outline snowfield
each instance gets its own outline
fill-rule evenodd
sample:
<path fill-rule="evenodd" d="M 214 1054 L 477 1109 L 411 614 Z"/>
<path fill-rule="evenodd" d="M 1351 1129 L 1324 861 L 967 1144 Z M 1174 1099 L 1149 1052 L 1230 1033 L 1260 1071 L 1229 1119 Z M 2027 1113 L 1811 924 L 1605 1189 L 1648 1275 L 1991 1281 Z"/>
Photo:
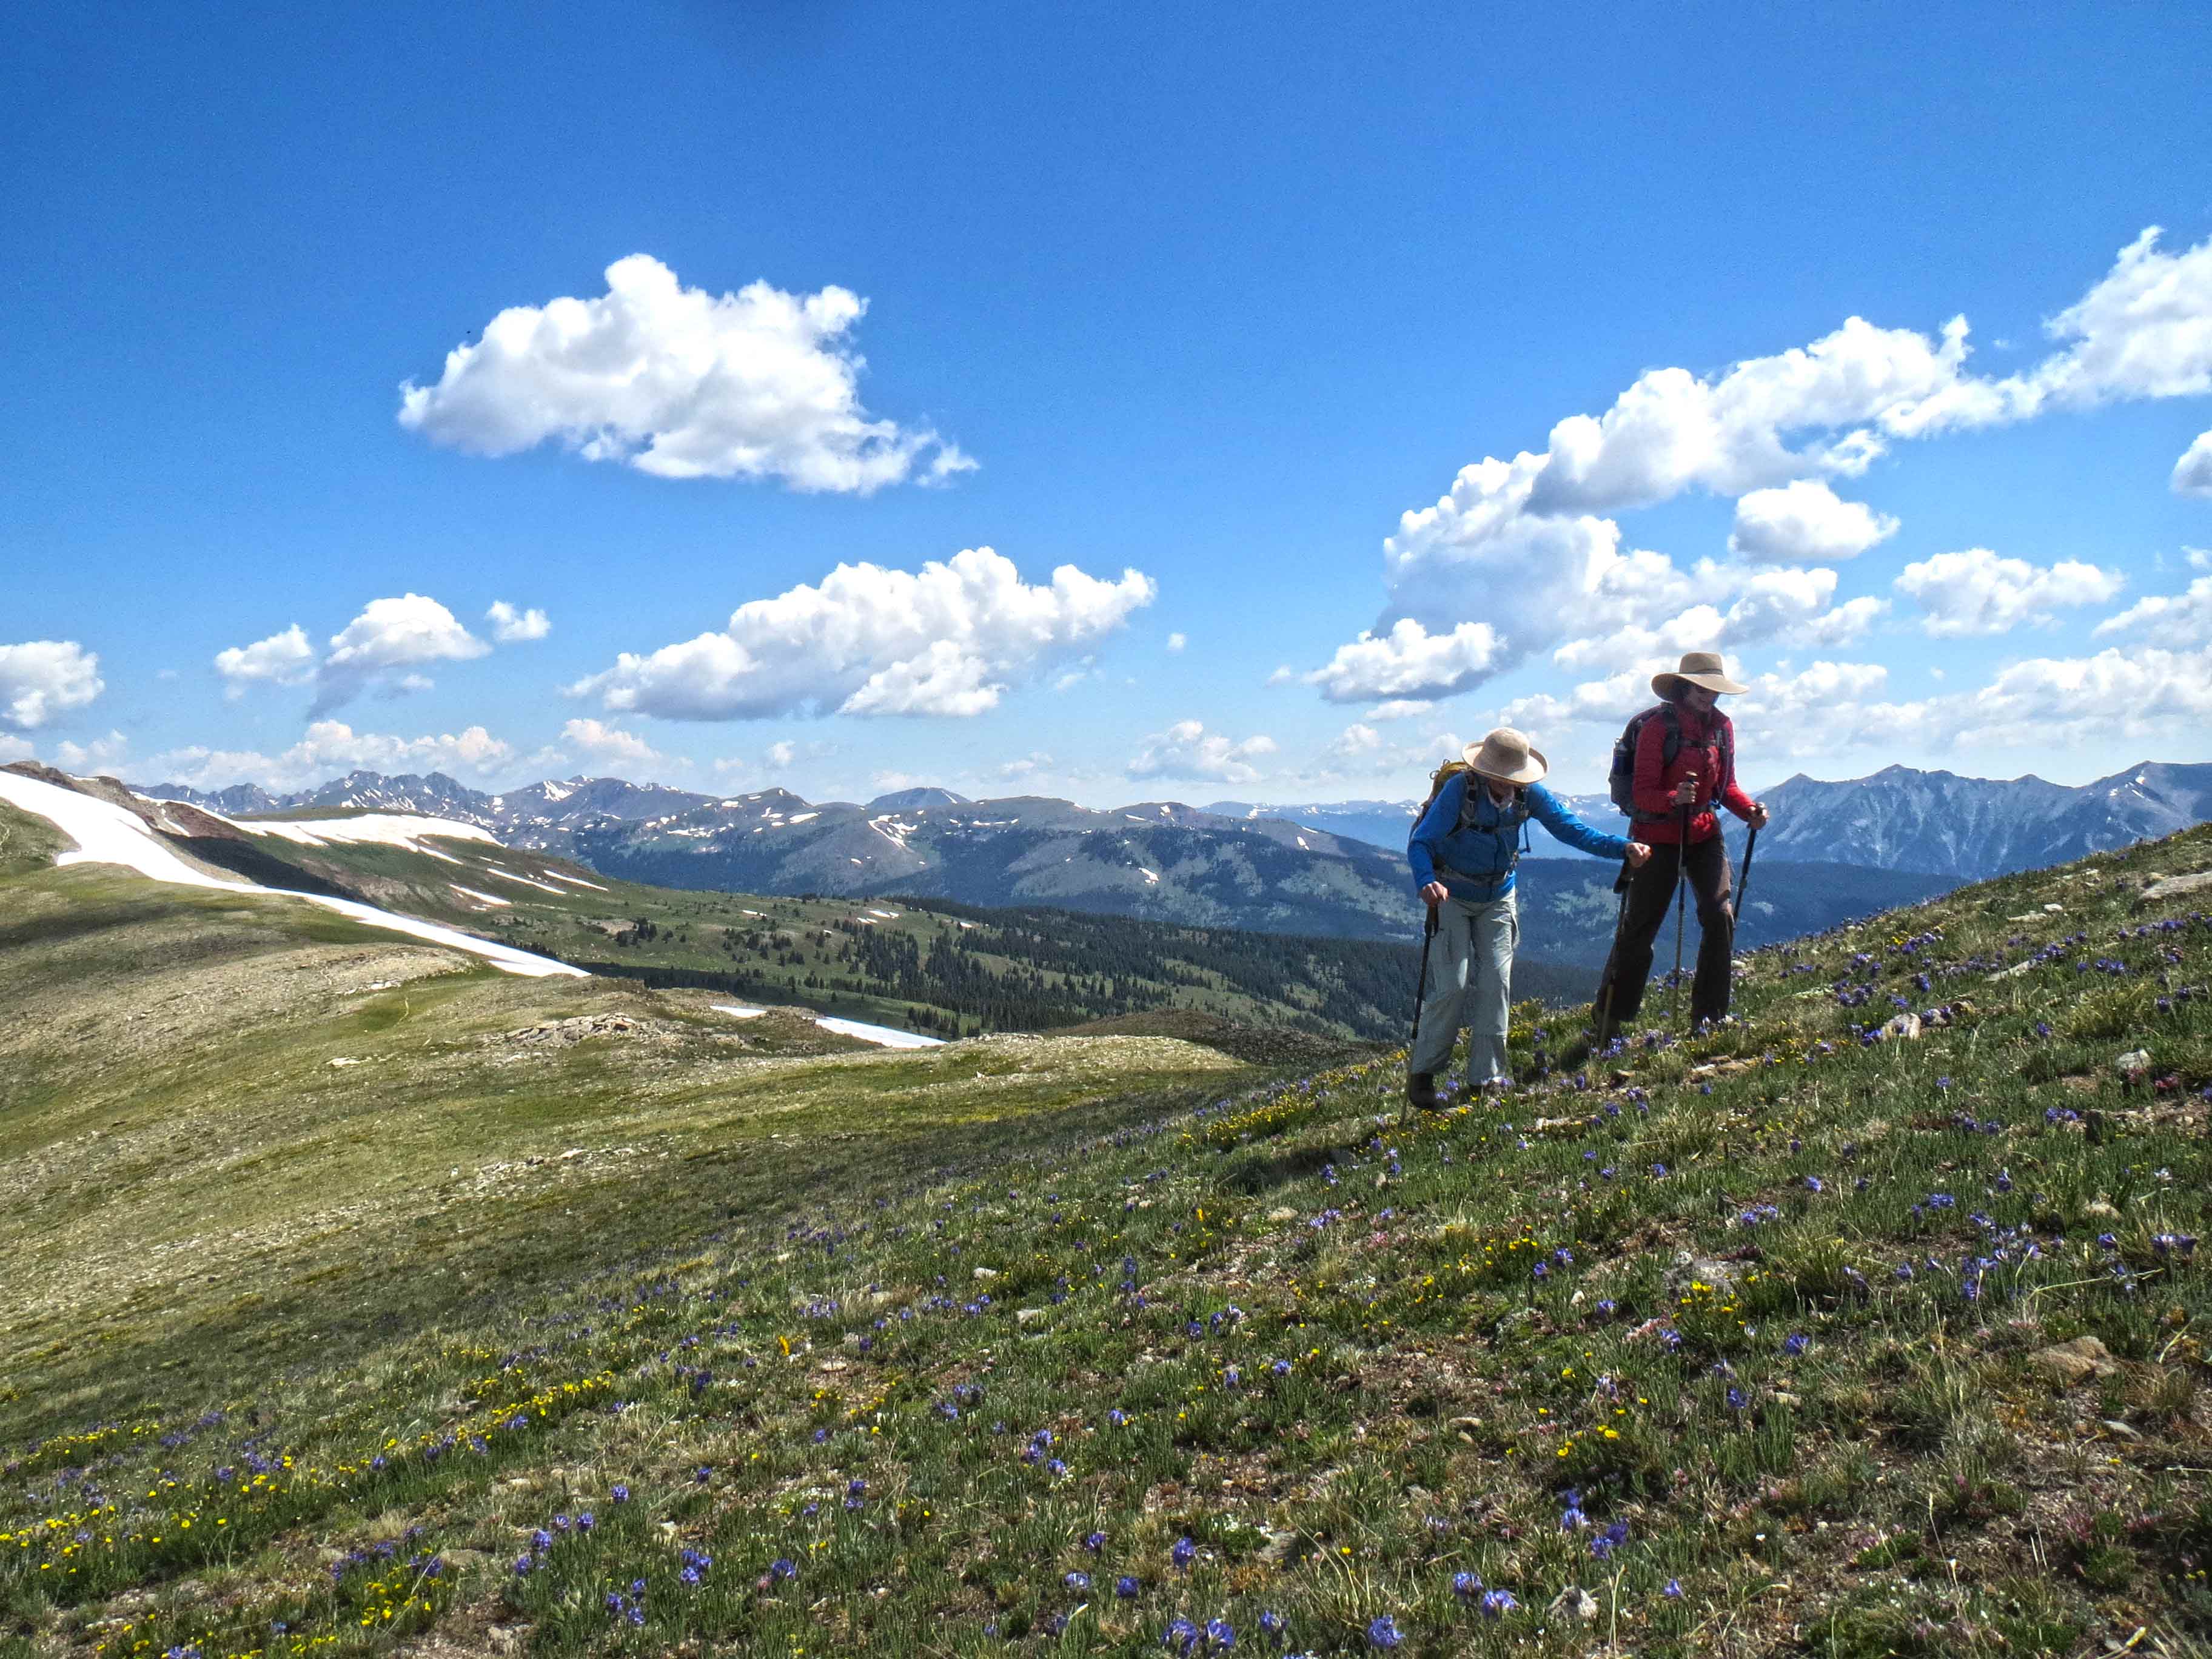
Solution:
<path fill-rule="evenodd" d="M 816 1015 L 814 1023 L 828 1030 L 892 1048 L 915 1048 L 943 1045 L 945 1041 L 898 1029 L 828 1016 Z M 741 1019 L 763 1016 L 767 1011 L 762 1008 L 733 1005 L 710 1005 L 714 1010 Z"/>
<path fill-rule="evenodd" d="M 502 970 L 526 976 L 589 976 L 570 965 L 432 923 L 341 898 L 264 888 L 210 875 L 185 862 L 134 814 L 109 802 L 0 769 L 0 799 L 50 821 L 77 843 L 78 850 L 58 855 L 58 865 L 87 862 L 116 864 L 157 882 L 300 900 L 348 916 L 362 923 L 483 957 Z M 469 838 L 494 839 L 473 826 L 449 825 L 440 820 L 416 820 L 445 826 L 432 833 L 465 832 Z M 374 819 L 332 821 L 352 825 Z"/>
<path fill-rule="evenodd" d="M 501 866 L 488 864 L 483 866 L 486 872 L 499 878 L 529 886 L 562 896 L 567 896 L 562 889 L 509 870 Z"/>
<path fill-rule="evenodd" d="M 307 820 L 259 818 L 248 821 L 224 819 L 247 834 L 276 836 L 303 844 L 373 843 L 396 846 L 418 852 L 434 852 L 419 843 L 430 837 L 483 842 L 501 848 L 497 837 L 479 825 L 410 814 L 368 814 L 351 817 Z"/>

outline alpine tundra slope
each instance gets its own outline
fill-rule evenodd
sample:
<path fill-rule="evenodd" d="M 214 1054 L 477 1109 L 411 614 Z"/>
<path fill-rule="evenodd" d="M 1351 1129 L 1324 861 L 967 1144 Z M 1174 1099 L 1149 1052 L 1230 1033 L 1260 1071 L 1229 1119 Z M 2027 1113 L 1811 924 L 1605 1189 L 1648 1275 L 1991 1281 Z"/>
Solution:
<path fill-rule="evenodd" d="M 848 1048 L 812 1024 L 599 978 L 532 978 L 314 908 L 82 860 L 56 867 L 52 822 L 0 806 L 0 1079 L 6 1079 L 0 1482 L 0 1637 L 20 1653 L 996 1653 L 1023 1650 L 1903 1655 L 2198 1652 L 2207 1632 L 2205 1140 L 2212 1045 L 2212 830 L 1998 880 L 1747 957 L 1733 1021 L 1694 1036 L 1656 1023 L 1571 1076 L 1547 1066 L 1566 1032 L 1529 1007 L 1515 1022 L 1512 1093 L 1404 1121 L 1400 1054 L 1285 1073 L 1161 1037 L 986 1037 L 906 1053 Z"/>

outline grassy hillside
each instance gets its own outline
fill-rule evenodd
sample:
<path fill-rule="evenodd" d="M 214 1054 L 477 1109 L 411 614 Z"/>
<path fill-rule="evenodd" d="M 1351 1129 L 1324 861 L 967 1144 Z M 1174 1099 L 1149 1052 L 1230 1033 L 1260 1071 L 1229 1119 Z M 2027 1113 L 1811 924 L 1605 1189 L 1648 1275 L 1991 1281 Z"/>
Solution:
<path fill-rule="evenodd" d="M 1762 855 L 1755 860 L 1736 937 L 1739 950 L 1753 949 L 1935 897 L 1959 884 L 1954 878 L 1835 864 L 1784 861 Z M 1607 957 L 1619 915 L 1617 896 L 1612 884 L 1619 866 L 1586 859 L 1525 858 L 1519 865 L 1517 880 L 1524 942 L 1552 961 L 1599 969 Z M 1694 956 L 1700 934 L 1692 903 L 1685 920 L 1685 961 Z M 1662 951 L 1670 961 L 1675 922 L 1670 915 L 1661 935 Z M 1668 869 L 1673 850 L 1661 848 L 1656 854 Z M 1734 869 L 1741 874 L 1741 847 L 1735 849 Z"/>
<path fill-rule="evenodd" d="M 1654 1030 L 1577 1077 L 1547 1073 L 1540 1012 L 1515 1031 L 1528 1085 L 1503 1100 L 1401 1123 L 1391 1060 L 1269 1083 L 1215 1052 L 1157 1038 L 1002 1040 L 867 1058 L 781 1049 L 826 1040 L 797 1025 L 743 1054 L 683 996 L 422 969 L 441 953 L 278 921 L 263 902 L 173 896 L 82 870 L 7 878 L 0 899 L 0 1048 L 10 1183 L 0 1236 L 10 1267 L 0 1584 L 15 1651 L 1005 1653 L 1248 1650 L 1822 1655 L 2202 1652 L 2212 1634 L 2203 1231 L 2212 1046 L 2212 883 L 2172 893 L 2156 878 L 2212 869 L 2212 830 L 2068 869 L 2012 878 L 1751 960 L 1735 1024 L 1694 1038 Z M 516 1033 L 586 1014 L 634 1025 L 565 1045 Z M 1908 1012 L 1917 1036 L 1865 1035 Z"/>

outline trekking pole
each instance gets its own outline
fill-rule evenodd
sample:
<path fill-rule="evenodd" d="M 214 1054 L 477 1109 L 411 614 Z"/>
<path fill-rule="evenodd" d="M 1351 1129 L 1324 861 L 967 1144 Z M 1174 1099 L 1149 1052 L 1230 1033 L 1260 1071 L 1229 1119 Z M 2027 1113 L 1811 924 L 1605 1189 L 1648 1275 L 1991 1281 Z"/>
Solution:
<path fill-rule="evenodd" d="M 1438 927 L 1437 907 L 1429 904 L 1426 910 L 1421 961 L 1412 1033 L 1409 1039 L 1408 1059 L 1410 1064 L 1413 1048 L 1417 1046 L 1421 1012 L 1425 999 L 1425 988 L 1429 968 L 1430 949 Z"/>
<path fill-rule="evenodd" d="M 1670 999 L 1669 1025 L 1674 1024 L 1679 1013 L 1683 939 L 1686 918 L 1686 848 L 1691 818 L 1689 805 L 1686 803 L 1680 808 L 1676 879 L 1677 933 Z"/>
<path fill-rule="evenodd" d="M 1740 920 L 1752 867 L 1759 830 L 1754 824 L 1748 830 L 1745 859 L 1733 911 L 1735 917 Z"/>
<path fill-rule="evenodd" d="M 1618 896 L 1616 925 L 1607 960 L 1602 995 L 1595 1012 L 1597 1018 L 1593 1036 L 1593 1047 L 1602 1042 L 1610 1022 L 1617 986 L 1619 947 L 1625 922 L 1626 909 L 1632 878 L 1631 867 L 1625 860 L 1613 887 Z"/>

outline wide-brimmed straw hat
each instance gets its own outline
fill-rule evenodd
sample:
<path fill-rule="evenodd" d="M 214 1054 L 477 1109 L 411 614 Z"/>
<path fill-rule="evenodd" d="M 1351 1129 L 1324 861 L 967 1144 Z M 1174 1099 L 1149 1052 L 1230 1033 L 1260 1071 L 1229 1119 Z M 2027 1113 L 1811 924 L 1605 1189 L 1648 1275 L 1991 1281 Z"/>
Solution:
<path fill-rule="evenodd" d="M 1656 674 L 1650 683 L 1655 694 L 1667 700 L 1675 696 L 1674 683 L 1681 682 L 1717 693 L 1739 694 L 1747 691 L 1748 688 L 1727 678 L 1722 656 L 1714 653 L 1689 653 L 1681 657 L 1677 671 Z"/>
<path fill-rule="evenodd" d="M 1534 749 L 1526 735 L 1515 729 L 1503 726 L 1491 731 L 1480 744 L 1467 744 L 1462 755 L 1468 767 L 1479 775 L 1517 785 L 1531 784 L 1542 779 L 1547 773 L 1547 763 L 1541 752 Z"/>

